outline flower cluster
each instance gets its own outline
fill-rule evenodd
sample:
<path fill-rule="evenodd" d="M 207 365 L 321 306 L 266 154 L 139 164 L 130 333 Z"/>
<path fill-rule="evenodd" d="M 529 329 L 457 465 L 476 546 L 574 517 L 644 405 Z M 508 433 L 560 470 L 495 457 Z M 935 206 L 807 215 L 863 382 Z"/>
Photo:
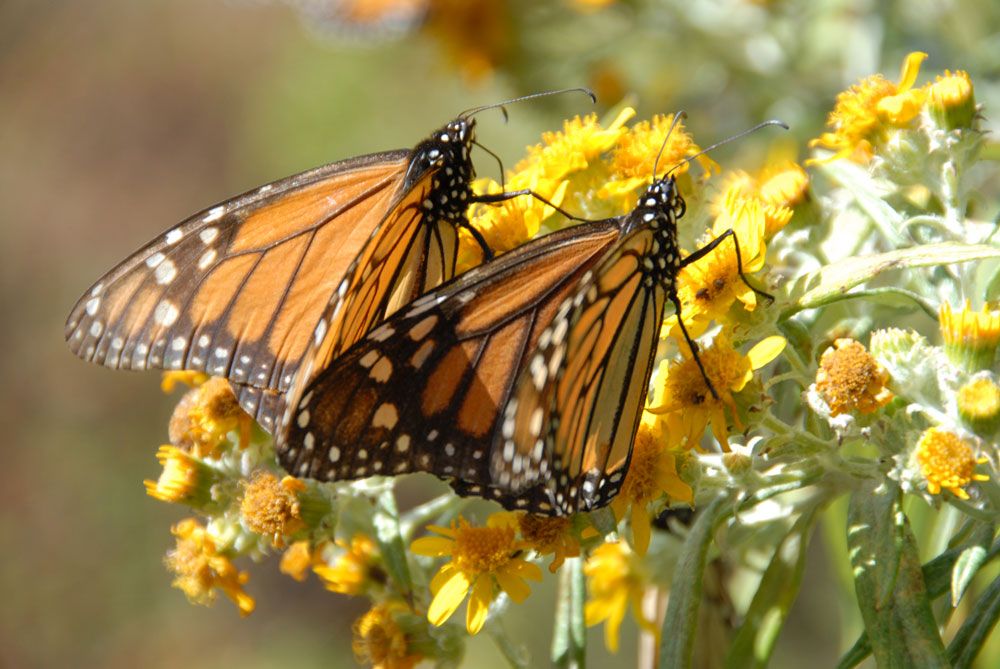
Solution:
<path fill-rule="evenodd" d="M 997 438 L 1000 433 L 1000 378 L 995 367 L 1000 340 L 1000 304 L 975 300 L 989 290 L 974 261 L 998 255 L 989 246 L 996 228 L 971 218 L 968 189 L 960 182 L 980 149 L 972 82 L 965 72 L 946 73 L 924 87 L 916 85 L 924 54 L 910 54 L 898 84 L 872 75 L 838 97 L 811 169 L 833 185 L 818 193 L 806 169 L 784 156 L 754 172 L 727 170 L 704 155 L 679 118 L 669 115 L 633 123 L 635 111 L 625 106 L 603 121 L 594 115 L 570 119 L 559 131 L 547 133 L 499 183 L 484 179 L 474 186 L 480 193 L 529 188 L 535 195 L 472 208 L 469 218 L 494 250 L 506 252 L 539 235 L 574 224 L 570 217 L 593 219 L 626 214 L 648 184 L 670 170 L 691 208 L 678 223 L 684 251 L 662 329 L 650 387 L 619 492 L 606 508 L 557 518 L 494 511 L 448 492 L 410 509 L 397 510 L 393 478 L 327 484 L 283 475 L 267 438 L 240 410 L 225 380 L 171 373 L 164 378 L 165 391 L 180 381 L 193 386 L 180 401 L 170 424 L 170 444 L 160 448 L 161 477 L 145 484 L 151 497 L 189 507 L 206 519 L 183 521 L 174 528 L 178 546 L 166 559 L 177 586 L 195 603 L 210 604 L 220 591 L 249 614 L 255 602 L 244 590 L 248 577 L 233 561 L 282 551 L 280 570 L 300 582 L 313 574 L 330 592 L 370 600 L 371 606 L 353 626 L 356 659 L 380 667 L 411 667 L 424 660 L 453 665 L 462 658 L 465 638 L 485 630 L 503 640 L 497 617 L 533 596 L 546 564 L 563 589 L 557 626 L 604 624 L 606 646 L 616 652 L 628 610 L 641 630 L 658 640 L 664 599 L 684 540 L 720 535 L 733 555 L 782 554 L 831 500 L 868 486 L 917 496 L 975 518 L 996 513 Z M 697 532 L 671 520 L 689 510 L 723 509 Z M 482 262 L 478 245 L 463 235 L 458 256 L 462 269 Z M 917 316 L 896 328 L 889 307 L 906 303 Z M 863 228 L 846 244 L 839 227 L 860 221 Z M 885 282 L 886 272 L 906 272 Z"/>

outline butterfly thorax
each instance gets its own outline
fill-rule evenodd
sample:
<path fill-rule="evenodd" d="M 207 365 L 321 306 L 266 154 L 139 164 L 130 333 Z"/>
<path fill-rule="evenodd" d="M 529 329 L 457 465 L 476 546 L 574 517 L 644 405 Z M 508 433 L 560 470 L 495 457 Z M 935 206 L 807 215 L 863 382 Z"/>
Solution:
<path fill-rule="evenodd" d="M 684 215 L 686 208 L 685 201 L 678 191 L 673 177 L 667 177 L 654 182 L 641 197 L 635 210 L 630 214 L 626 224 L 626 233 L 641 229 L 650 229 L 653 233 L 653 241 L 648 253 L 641 260 L 644 283 L 648 286 L 658 283 L 668 290 L 672 290 L 680 267 L 680 256 L 677 237 L 677 220 Z"/>
<path fill-rule="evenodd" d="M 465 224 L 467 208 L 472 197 L 470 185 L 475 175 L 471 157 L 471 148 L 475 138 L 474 130 L 475 120 L 458 118 L 445 125 L 415 147 L 412 153 L 411 164 L 405 182 L 406 189 L 419 181 L 429 171 L 434 170 L 431 187 L 422 203 L 428 219 L 443 220 L 457 224 Z"/>

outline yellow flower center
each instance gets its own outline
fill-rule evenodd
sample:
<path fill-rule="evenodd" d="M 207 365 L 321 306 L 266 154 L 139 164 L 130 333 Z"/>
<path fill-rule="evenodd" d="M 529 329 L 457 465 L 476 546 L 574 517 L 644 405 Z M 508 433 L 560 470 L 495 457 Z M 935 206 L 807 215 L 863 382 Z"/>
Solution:
<path fill-rule="evenodd" d="M 628 471 L 619 494 L 624 498 L 637 503 L 643 503 L 660 495 L 662 491 L 658 481 L 658 473 L 660 469 L 660 461 L 664 447 L 657 439 L 655 435 L 647 425 L 640 425 L 634 444 Z"/>
<path fill-rule="evenodd" d="M 389 607 L 385 605 L 376 605 L 357 620 L 353 627 L 352 649 L 358 662 L 388 669 L 414 666 L 417 658 L 407 658 L 408 645 L 406 635 L 393 618 Z"/>
<path fill-rule="evenodd" d="M 658 169 L 678 166 L 675 172 L 682 173 L 688 169 L 688 163 L 680 164 L 683 159 L 699 150 L 680 122 L 674 127 L 667 144 L 663 145 L 675 117 L 671 115 L 655 115 L 651 121 L 643 121 L 634 125 L 629 133 L 622 137 L 612 159 L 612 170 L 621 178 L 653 178 L 653 167 L 659 155 Z"/>
<path fill-rule="evenodd" d="M 816 379 L 816 388 L 823 396 L 831 410 L 831 416 L 835 416 L 855 410 L 865 414 L 874 412 L 892 399 L 892 393 L 884 386 L 888 381 L 888 374 L 859 342 L 849 339 L 839 339 L 823 353 Z"/>
<path fill-rule="evenodd" d="M 291 478 L 287 483 L 280 481 L 274 473 L 263 471 L 257 473 L 246 487 L 240 508 L 246 526 L 252 531 L 277 538 L 284 534 L 290 533 L 301 525 L 300 505 L 294 491 L 304 485 Z"/>
<path fill-rule="evenodd" d="M 454 560 L 458 569 L 471 574 L 479 574 L 493 572 L 508 563 L 517 549 L 515 528 L 508 525 L 493 527 L 476 527 L 469 525 L 463 518 L 455 534 Z"/>
<path fill-rule="evenodd" d="M 170 445 L 160 446 L 157 457 L 164 470 L 157 481 L 145 480 L 144 484 L 149 495 L 162 501 L 175 503 L 182 502 L 197 507 L 210 499 L 210 490 L 216 478 L 212 469 L 205 465 L 185 451 Z"/>
<path fill-rule="evenodd" d="M 990 420 L 1000 415 L 1000 387 L 988 378 L 980 378 L 972 381 L 960 388 L 957 400 L 958 409 L 963 417 L 973 420 Z"/>
<path fill-rule="evenodd" d="M 961 488 L 974 480 L 985 480 L 986 477 L 974 474 L 974 470 L 979 461 L 968 444 L 956 434 L 937 428 L 930 428 L 923 433 L 917 445 L 916 457 L 928 485 L 928 490 L 933 494 L 939 493 L 942 488 L 947 489 L 960 498 L 967 499 L 969 495 Z"/>
<path fill-rule="evenodd" d="M 555 546 L 565 535 L 569 531 L 571 523 L 570 519 L 565 517 L 550 517 L 526 514 L 519 518 L 519 527 L 522 538 L 540 553 L 551 552 Z"/>

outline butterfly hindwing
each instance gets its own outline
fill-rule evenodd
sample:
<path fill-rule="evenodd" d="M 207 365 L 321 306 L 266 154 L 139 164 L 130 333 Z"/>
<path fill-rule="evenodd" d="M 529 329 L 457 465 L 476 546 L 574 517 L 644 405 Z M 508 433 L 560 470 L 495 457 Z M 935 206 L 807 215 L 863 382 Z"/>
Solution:
<path fill-rule="evenodd" d="M 279 435 L 278 450 L 281 463 L 294 475 L 330 480 L 358 478 L 376 473 L 395 474 L 422 470 L 454 480 L 462 493 L 502 496 L 509 492 L 509 482 L 490 478 L 492 435 L 497 429 L 500 411 L 511 391 L 518 372 L 563 298 L 620 234 L 617 221 L 602 221 L 564 230 L 528 244 L 425 295 L 389 319 L 319 373 L 292 408 L 284 440 Z M 521 496 L 510 505 L 526 507 L 529 498 Z"/>

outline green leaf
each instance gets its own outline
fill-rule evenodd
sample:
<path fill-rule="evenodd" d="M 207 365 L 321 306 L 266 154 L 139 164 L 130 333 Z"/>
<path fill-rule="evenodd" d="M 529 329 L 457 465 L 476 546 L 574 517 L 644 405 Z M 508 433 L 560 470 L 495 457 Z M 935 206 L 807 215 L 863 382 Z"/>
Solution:
<path fill-rule="evenodd" d="M 763 576 L 740 628 L 727 654 L 725 667 L 734 669 L 746 667 L 766 667 L 780 631 L 799 590 L 805 563 L 806 550 L 817 518 L 818 504 L 802 514 L 778 546 Z"/>
<path fill-rule="evenodd" d="M 897 667 L 949 667 L 945 652 L 930 606 L 914 539 L 901 505 L 901 493 L 898 487 L 889 481 L 876 486 L 868 485 L 852 495 L 848 513 L 848 539 L 857 599 L 876 663 L 880 668 Z"/>
<path fill-rule="evenodd" d="M 387 490 L 378 496 L 373 519 L 375 534 L 387 572 L 402 592 L 408 596 L 414 590 L 406 556 L 406 549 L 399 530 L 399 518 L 394 494 L 392 490 Z"/>
<path fill-rule="evenodd" d="M 1000 576 L 998 576 L 982 595 L 956 634 L 948 649 L 948 656 L 955 669 L 970 667 L 1000 617 Z"/>
<path fill-rule="evenodd" d="M 839 160 L 819 165 L 819 170 L 841 185 L 853 195 L 857 204 L 871 219 L 885 238 L 895 245 L 905 242 L 900 233 L 905 221 L 904 216 L 883 199 L 891 193 L 884 188 L 880 188 L 877 182 L 872 179 L 868 168 L 846 160 Z"/>
<path fill-rule="evenodd" d="M 965 550 L 961 545 L 945 552 L 926 563 L 923 567 L 923 575 L 928 595 L 931 599 L 936 599 L 948 591 L 952 573 L 957 560 Z M 856 666 L 871 654 L 871 646 L 866 633 L 862 633 L 850 650 L 843 656 L 838 664 L 838 669 L 849 669 Z M 970 538 L 968 544 L 987 546 L 993 537 L 993 527 L 980 525 Z M 996 542 L 987 554 L 985 562 L 990 562 L 1000 554 L 1000 542 Z"/>
<path fill-rule="evenodd" d="M 964 549 L 956 562 L 952 571 L 951 584 L 951 597 L 952 607 L 957 606 L 968 586 L 986 559 L 987 552 L 985 547 L 977 545 Z"/>
<path fill-rule="evenodd" d="M 568 668 L 577 668 L 584 667 L 586 662 L 586 632 L 584 616 L 585 585 L 581 558 L 567 558 L 559 572 L 555 626 L 552 649 L 552 660 L 555 667 Z"/>
<path fill-rule="evenodd" d="M 681 669 L 691 666 L 698 612 L 702 596 L 703 577 L 709 550 L 715 530 L 723 519 L 728 516 L 731 508 L 726 497 L 718 497 L 702 509 L 685 541 L 672 579 L 668 606 L 663 624 L 659 652 L 659 666 Z"/>
<path fill-rule="evenodd" d="M 786 319 L 801 310 L 820 307 L 849 297 L 846 292 L 888 270 L 969 262 L 983 259 L 1000 257 L 1000 248 L 986 245 L 971 245 L 949 242 L 910 247 L 873 255 L 847 258 L 822 267 L 815 271 L 805 275 L 790 285 L 787 295 L 788 305 L 782 313 L 781 318 Z"/>

